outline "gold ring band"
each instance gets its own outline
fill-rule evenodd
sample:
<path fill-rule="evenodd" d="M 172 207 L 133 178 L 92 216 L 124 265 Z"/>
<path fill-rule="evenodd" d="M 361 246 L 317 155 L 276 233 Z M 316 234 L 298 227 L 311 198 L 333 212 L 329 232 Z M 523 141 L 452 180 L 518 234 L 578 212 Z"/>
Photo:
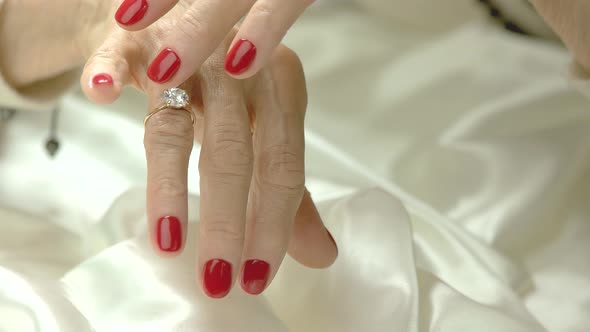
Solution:
<path fill-rule="evenodd" d="M 161 111 L 166 109 L 175 110 L 181 110 L 186 112 L 189 113 L 190 117 L 191 117 L 192 125 L 194 125 L 196 120 L 195 117 L 194 113 L 190 110 L 186 108 L 178 108 L 172 107 L 168 105 L 164 105 L 155 109 L 145 116 L 144 121 L 144 126 L 146 125 L 148 120 L 154 115 Z"/>

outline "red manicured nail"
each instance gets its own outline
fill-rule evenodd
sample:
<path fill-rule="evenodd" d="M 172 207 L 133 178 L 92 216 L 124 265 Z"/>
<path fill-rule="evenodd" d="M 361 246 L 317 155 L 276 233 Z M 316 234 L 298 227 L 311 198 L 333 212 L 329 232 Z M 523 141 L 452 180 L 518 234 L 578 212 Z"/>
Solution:
<path fill-rule="evenodd" d="M 232 277 L 232 267 L 230 263 L 221 259 L 212 259 L 207 262 L 204 267 L 204 288 L 205 292 L 209 297 L 216 298 L 224 298 L 229 292 L 231 287 Z"/>
<path fill-rule="evenodd" d="M 260 260 L 252 259 L 254 260 L 249 260 L 244 263 L 244 267 L 242 279 L 242 288 L 248 293 L 253 295 L 257 295 L 263 292 L 266 287 L 268 280 L 270 272 L 270 266 L 267 262 Z"/>
<path fill-rule="evenodd" d="M 160 52 L 150 65 L 147 72 L 148 77 L 153 81 L 157 83 L 163 83 L 171 79 L 173 75 L 177 72 L 181 65 L 181 61 L 178 55 L 170 48 L 166 48 Z"/>
<path fill-rule="evenodd" d="M 239 39 L 234 45 L 227 55 L 226 57 L 225 66 L 226 71 L 232 74 L 236 75 L 241 73 L 245 71 L 250 66 L 254 59 L 256 55 L 257 50 L 254 44 L 248 40 L 244 39 Z"/>
<path fill-rule="evenodd" d="M 93 77 L 92 82 L 93 85 L 98 85 L 96 86 L 105 85 L 113 85 L 113 80 L 111 76 L 103 73 L 104 74 L 98 74 Z"/>
<path fill-rule="evenodd" d="M 159 247 L 162 251 L 169 252 L 174 252 L 178 251 L 181 247 L 182 241 L 182 229 L 180 221 L 176 217 L 170 216 L 164 216 L 158 220 L 157 227 L 157 242 Z"/>
<path fill-rule="evenodd" d="M 143 18 L 148 8 L 148 4 L 146 0 L 125 0 L 120 6 L 115 15 L 117 22 L 123 25 L 127 26 L 135 24 Z"/>

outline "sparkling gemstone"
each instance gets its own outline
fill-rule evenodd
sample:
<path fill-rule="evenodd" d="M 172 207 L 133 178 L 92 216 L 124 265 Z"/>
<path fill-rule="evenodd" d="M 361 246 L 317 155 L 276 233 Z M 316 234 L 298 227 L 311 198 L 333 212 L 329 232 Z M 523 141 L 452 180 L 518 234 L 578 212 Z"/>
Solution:
<path fill-rule="evenodd" d="M 162 95 L 163 101 L 169 106 L 175 108 L 183 108 L 188 107 L 189 103 L 189 97 L 187 93 L 183 90 L 179 88 L 171 88 L 165 90 Z"/>

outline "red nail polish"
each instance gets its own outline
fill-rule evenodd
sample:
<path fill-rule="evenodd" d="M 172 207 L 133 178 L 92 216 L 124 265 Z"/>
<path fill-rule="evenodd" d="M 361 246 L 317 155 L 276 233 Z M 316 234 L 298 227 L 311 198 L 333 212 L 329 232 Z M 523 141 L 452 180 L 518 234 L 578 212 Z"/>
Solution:
<path fill-rule="evenodd" d="M 216 298 L 224 298 L 229 292 L 231 287 L 232 277 L 232 267 L 230 263 L 221 259 L 212 259 L 207 262 L 204 267 L 204 290 L 209 297 Z"/>
<path fill-rule="evenodd" d="M 177 72 L 181 65 L 181 61 L 178 55 L 170 48 L 166 48 L 160 52 L 158 56 L 153 60 L 148 69 L 147 74 L 149 78 L 153 81 L 157 83 L 163 83 L 171 79 L 173 75 Z"/>
<path fill-rule="evenodd" d="M 232 74 L 236 75 L 241 73 L 245 71 L 250 66 L 254 59 L 256 55 L 257 50 L 254 44 L 248 40 L 244 39 L 239 39 L 235 44 L 229 52 L 226 57 L 225 66 L 226 71 Z"/>
<path fill-rule="evenodd" d="M 263 292 L 266 287 L 268 280 L 270 272 L 270 266 L 267 262 L 260 260 L 252 259 L 254 260 L 249 260 L 244 263 L 244 267 L 242 279 L 242 288 L 248 293 L 253 295 L 257 295 Z"/>
<path fill-rule="evenodd" d="M 98 74 L 94 76 L 92 80 L 92 84 L 96 86 L 105 85 L 113 85 L 113 80 L 111 76 L 107 74 L 101 73 L 103 74 Z"/>
<path fill-rule="evenodd" d="M 157 242 L 159 247 L 162 251 L 169 252 L 174 252 L 178 251 L 181 247 L 182 241 L 182 229 L 180 221 L 176 217 L 170 216 L 164 216 L 158 220 L 157 227 Z"/>
<path fill-rule="evenodd" d="M 143 18 L 148 8 L 148 4 L 146 0 L 125 0 L 120 6 L 115 15 L 115 19 L 121 24 L 127 26 L 135 24 Z"/>

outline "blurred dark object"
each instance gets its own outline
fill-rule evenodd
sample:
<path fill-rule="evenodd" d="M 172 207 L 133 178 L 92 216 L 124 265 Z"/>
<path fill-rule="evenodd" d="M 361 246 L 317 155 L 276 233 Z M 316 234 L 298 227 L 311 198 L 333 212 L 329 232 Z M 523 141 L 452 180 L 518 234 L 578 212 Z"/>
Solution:
<path fill-rule="evenodd" d="M 59 116 L 59 108 L 55 108 L 52 112 L 50 123 L 50 127 L 49 136 L 45 144 L 45 148 L 50 157 L 54 158 L 59 149 L 60 145 L 59 141 L 57 137 L 57 131 Z"/>
<path fill-rule="evenodd" d="M 56 154 L 59 148 L 59 141 L 55 138 L 50 138 L 46 143 L 45 147 L 48 153 L 51 157 L 54 157 Z"/>
<path fill-rule="evenodd" d="M 492 19 L 502 26 L 507 30 L 514 33 L 523 35 L 527 36 L 531 36 L 531 35 L 514 22 L 508 19 L 503 13 L 495 4 L 493 0 L 476 0 L 481 4 L 487 8 L 488 13 Z"/>
<path fill-rule="evenodd" d="M 0 122 L 8 121 L 9 120 L 14 117 L 15 113 L 16 115 L 16 110 L 12 109 L 4 108 L 0 108 Z"/>

